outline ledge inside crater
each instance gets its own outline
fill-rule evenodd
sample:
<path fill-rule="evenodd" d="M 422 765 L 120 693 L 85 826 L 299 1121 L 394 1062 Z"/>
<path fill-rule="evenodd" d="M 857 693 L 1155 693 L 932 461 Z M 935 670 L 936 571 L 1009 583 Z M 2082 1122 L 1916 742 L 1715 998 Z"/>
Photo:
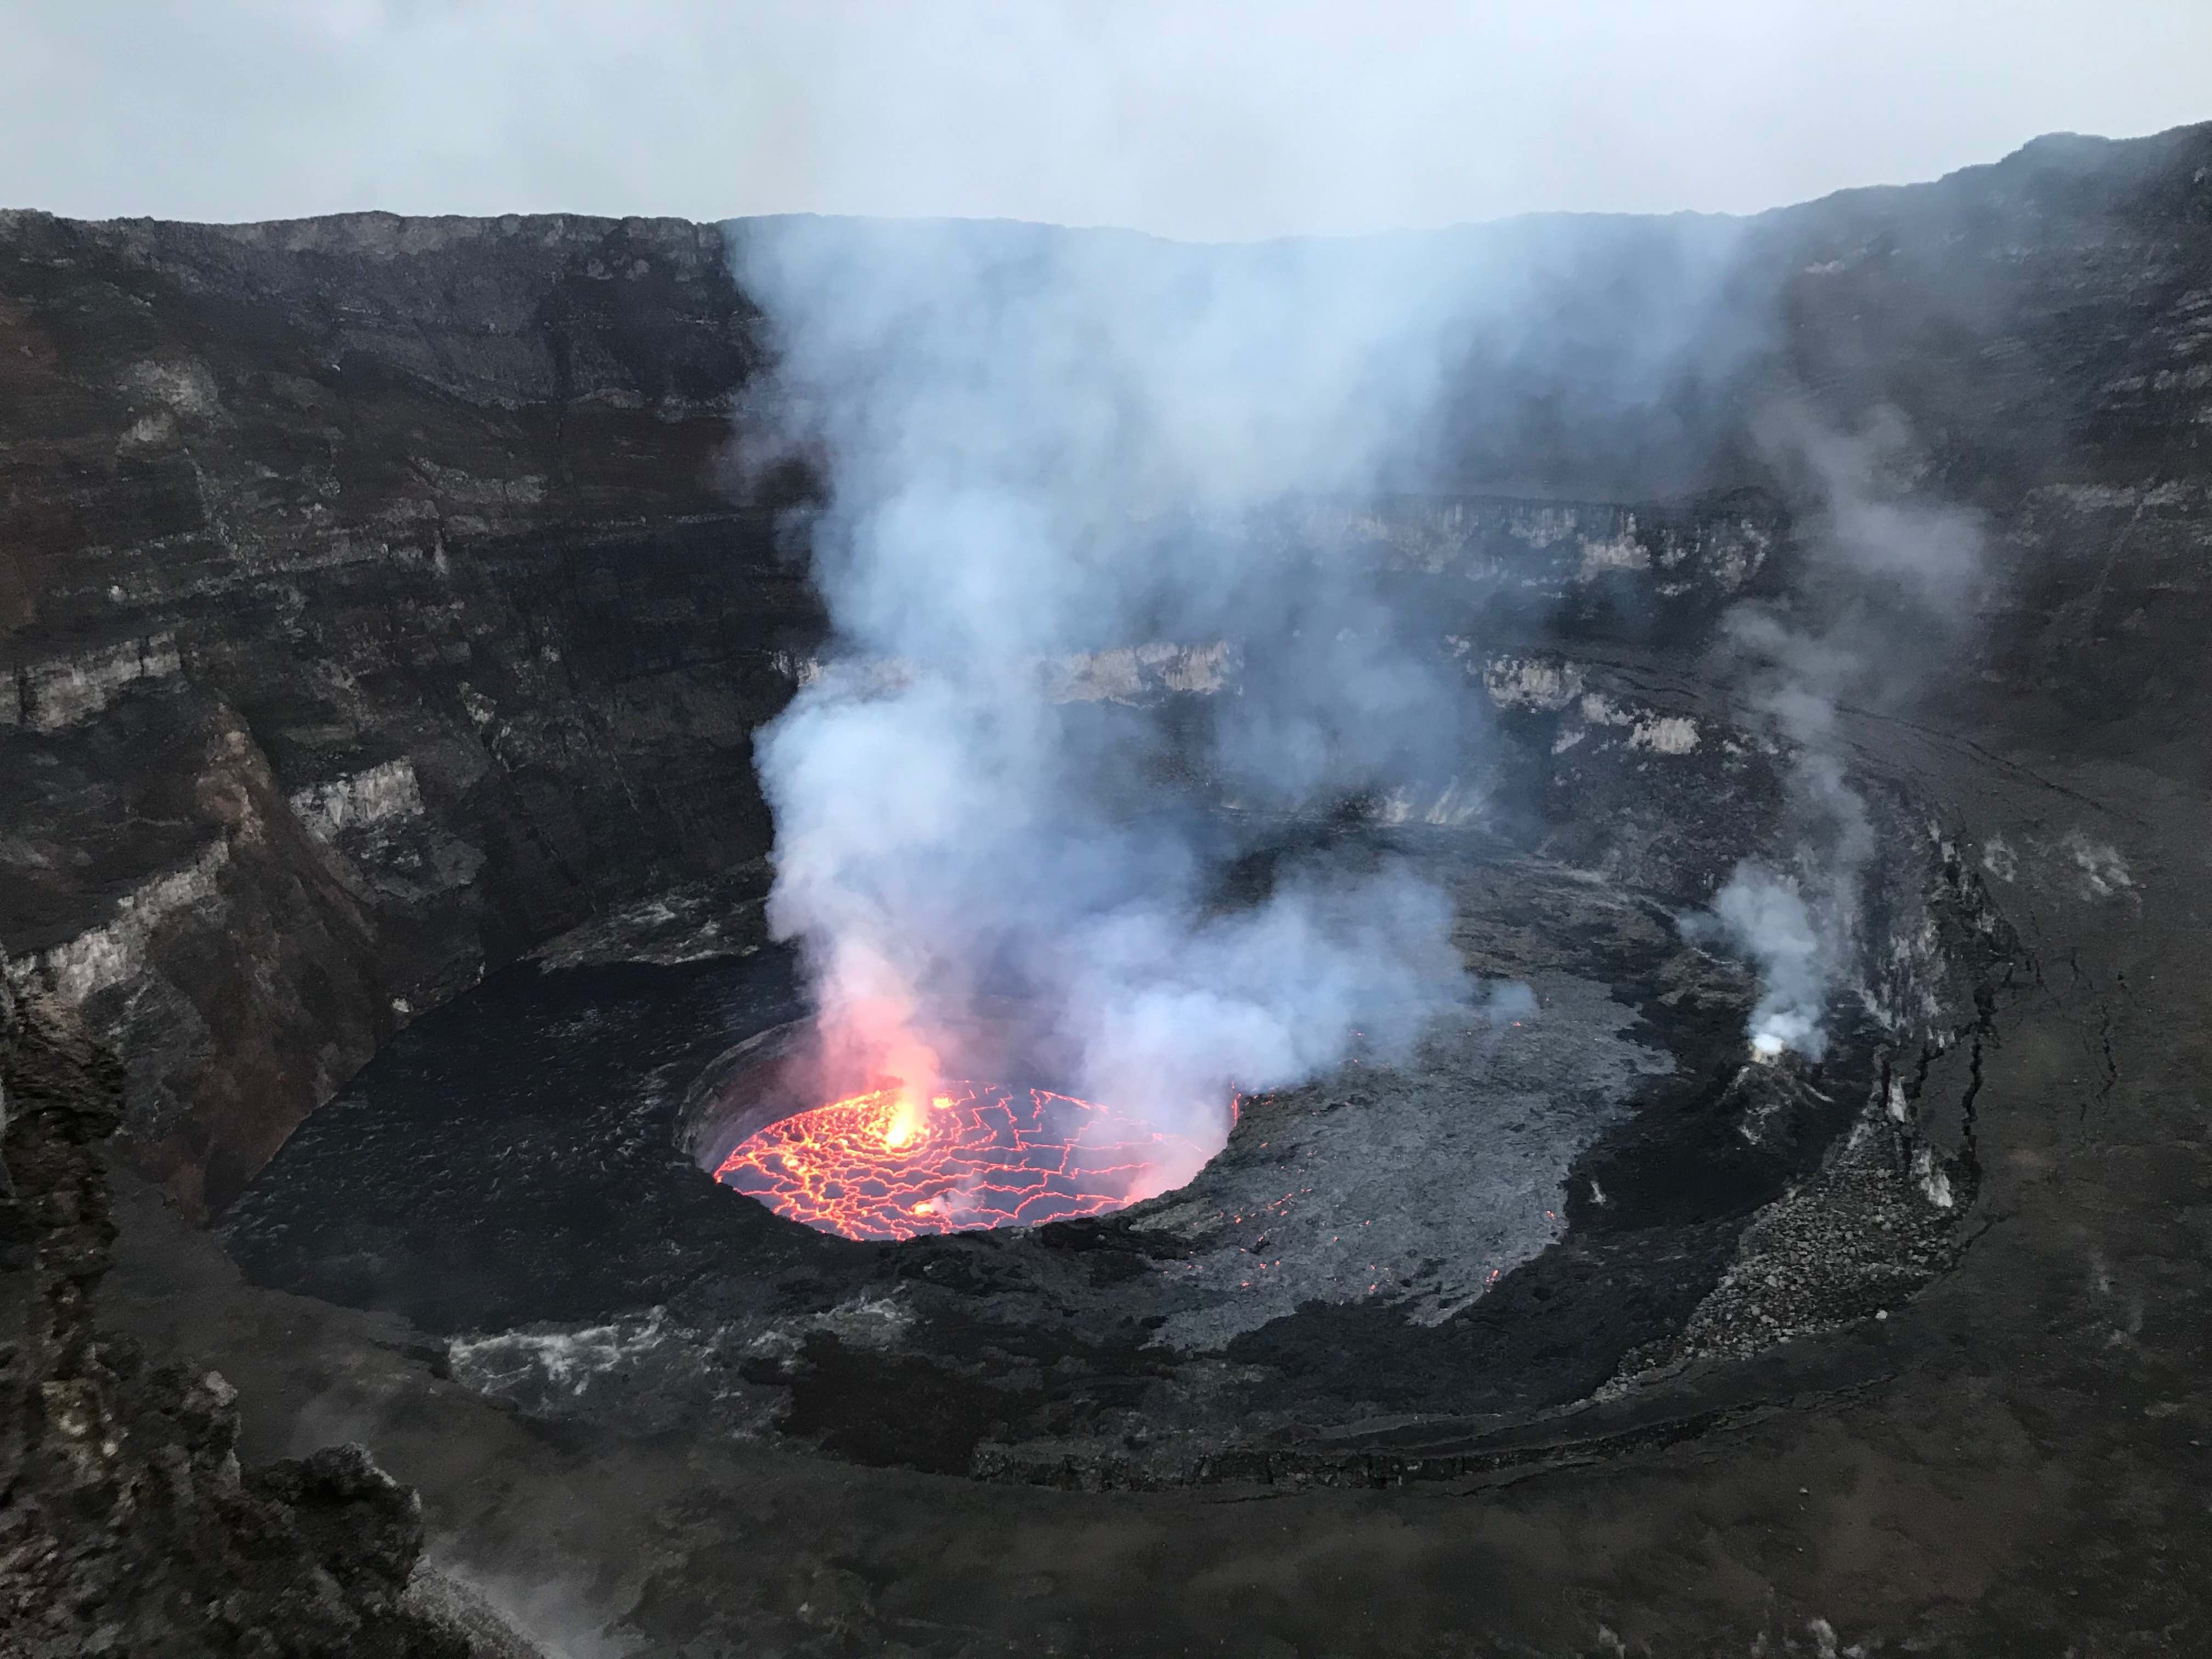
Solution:
<path fill-rule="evenodd" d="M 1468 1006 L 1398 1066 L 1358 1059 L 1302 1086 L 1246 1097 L 1224 1148 L 1186 1182 L 1113 1213 L 869 1242 L 800 1225 L 712 1178 L 736 1146 L 807 1105 L 809 1022 L 788 957 L 775 948 L 672 965 L 631 962 L 512 969 L 409 1028 L 288 1144 L 226 1221 L 225 1239 L 251 1278 L 289 1290 L 401 1312 L 443 1343 L 456 1377 L 532 1413 L 616 1425 L 799 1439 L 848 1459 L 1024 1480 L 1147 1484 L 1208 1479 L 1250 1462 L 1435 1461 L 1437 1446 L 1544 1420 L 1741 1335 L 1723 1320 L 1747 1243 L 1804 1191 L 1836 1207 L 1830 1235 L 1881 1238 L 1881 1249 L 1808 1261 L 1797 1329 L 1834 1328 L 1907 1296 L 1947 1261 L 1960 1207 L 1937 1205 L 1906 1125 L 1887 1112 L 1895 1033 L 1850 1020 L 1821 1066 L 1757 1061 L 1743 1039 L 1753 983 L 1740 967 L 1686 944 L 1669 898 L 1466 833 L 1400 826 L 1372 830 L 1451 894 L 1460 951 L 1476 975 L 1527 987 L 1528 999 Z M 1978 936 L 1965 915 L 1938 919 L 1962 939 Z"/>

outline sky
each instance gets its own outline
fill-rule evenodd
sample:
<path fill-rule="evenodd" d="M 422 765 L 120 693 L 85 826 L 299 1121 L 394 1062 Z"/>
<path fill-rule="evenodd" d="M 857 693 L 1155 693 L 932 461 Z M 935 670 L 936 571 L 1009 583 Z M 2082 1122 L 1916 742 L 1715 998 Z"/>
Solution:
<path fill-rule="evenodd" d="M 0 204 L 78 216 L 241 221 L 378 208 L 403 213 L 551 211 L 711 218 L 787 211 L 991 217 L 1122 226 L 1202 240 L 1434 226 L 1536 210 L 1753 211 L 1858 185 L 1909 182 L 1999 157 L 2047 131 L 2131 136 L 2212 118 L 2212 0 L 1539 0 L 1449 5 L 1429 0 L 0 0 Z"/>

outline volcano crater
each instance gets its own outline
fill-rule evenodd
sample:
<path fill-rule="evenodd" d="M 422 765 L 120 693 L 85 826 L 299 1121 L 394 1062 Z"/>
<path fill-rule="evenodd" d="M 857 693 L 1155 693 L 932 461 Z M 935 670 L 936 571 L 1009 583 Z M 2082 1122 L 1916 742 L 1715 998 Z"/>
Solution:
<path fill-rule="evenodd" d="M 1826 1057 L 1759 1059 L 1745 1041 L 1755 982 L 1744 966 L 1686 940 L 1674 870 L 1723 868 L 1765 781 L 1752 771 L 1705 793 L 1711 810 L 1642 869 L 1604 874 L 1480 827 L 1368 818 L 1332 832 L 1413 867 L 1450 896 L 1458 950 L 1486 990 L 1395 1065 L 1363 1055 L 1304 1085 L 1245 1096 L 1224 1146 L 1183 1184 L 1112 1212 L 869 1240 L 800 1224 L 714 1177 L 744 1142 L 822 1103 L 794 1062 L 814 1041 L 793 956 L 766 942 L 692 961 L 627 957 L 619 927 L 502 973 L 403 1030 L 340 1096 L 303 1124 L 225 1220 L 228 1249 L 259 1283 L 402 1315 L 432 1339 L 450 1376 L 535 1416 L 628 1431 L 779 1437 L 858 1462 L 1057 1485 L 1152 1486 L 1243 1477 L 1360 1482 L 1461 1474 L 1583 1453 L 1741 1407 L 1849 1361 L 1852 1336 L 1954 1259 L 1978 1173 L 1930 1058 L 1966 1040 L 2006 951 L 2003 925 L 1907 793 L 1876 796 L 1890 856 L 1861 921 L 1869 994 L 1836 1012 Z"/>

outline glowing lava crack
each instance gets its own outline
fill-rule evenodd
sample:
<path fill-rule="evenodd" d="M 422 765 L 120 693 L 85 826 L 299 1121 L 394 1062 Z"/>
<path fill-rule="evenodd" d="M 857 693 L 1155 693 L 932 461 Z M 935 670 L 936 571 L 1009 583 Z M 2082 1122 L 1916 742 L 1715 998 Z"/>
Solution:
<path fill-rule="evenodd" d="M 760 1130 L 738 1146 L 715 1172 L 718 1179 L 809 1227 L 855 1239 L 903 1239 L 924 1233 L 1028 1225 L 1118 1210 L 1186 1176 L 1205 1161 L 1204 1154 L 1181 1137 L 1161 1133 L 1096 1103 L 1048 1091 L 960 1081 L 945 1085 L 924 1106 L 887 1087 L 795 1114 Z"/>

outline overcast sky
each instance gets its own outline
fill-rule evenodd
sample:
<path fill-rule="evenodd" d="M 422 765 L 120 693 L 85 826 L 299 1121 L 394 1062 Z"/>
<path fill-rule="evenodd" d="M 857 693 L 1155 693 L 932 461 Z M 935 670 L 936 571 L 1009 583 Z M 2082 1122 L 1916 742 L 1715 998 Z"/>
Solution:
<path fill-rule="evenodd" d="M 993 216 L 1119 225 L 1201 239 L 1432 225 L 1537 210 L 1753 210 L 1859 184 L 1915 180 L 2000 155 L 2050 130 L 2130 136 L 2212 117 L 2212 0 L 1534 0 L 1451 5 L 1417 0 L 0 0 L 0 203 L 79 215 L 243 220 L 376 208 L 410 213 L 562 210 L 713 218 L 781 210 Z"/>

